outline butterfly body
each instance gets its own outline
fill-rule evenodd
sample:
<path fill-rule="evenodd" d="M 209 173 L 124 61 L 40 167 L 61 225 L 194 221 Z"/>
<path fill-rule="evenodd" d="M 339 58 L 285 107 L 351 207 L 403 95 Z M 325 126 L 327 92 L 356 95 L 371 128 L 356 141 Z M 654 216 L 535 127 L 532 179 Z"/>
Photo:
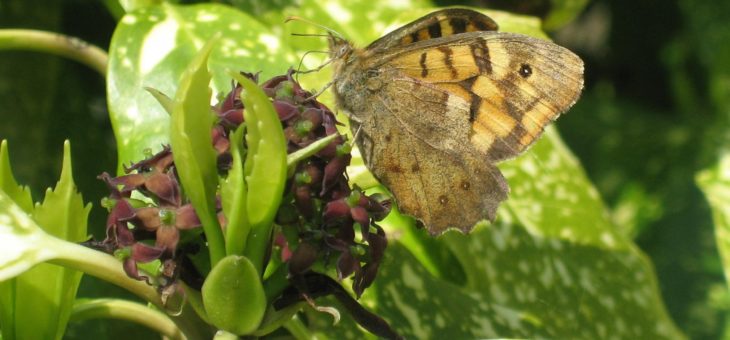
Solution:
<path fill-rule="evenodd" d="M 379 181 L 391 190 L 401 211 L 418 219 L 435 235 L 453 227 L 468 232 L 480 219 L 494 220 L 499 203 L 506 199 L 509 188 L 494 162 L 513 157 L 522 152 L 538 138 L 546 125 L 575 102 L 582 88 L 583 62 L 571 52 L 550 42 L 517 34 L 496 32 L 497 24 L 479 12 L 463 9 L 447 9 L 427 15 L 377 40 L 364 49 L 355 49 L 345 40 L 331 36 L 330 46 L 334 67 L 333 87 L 339 108 L 348 113 L 357 144 L 368 167 Z"/>

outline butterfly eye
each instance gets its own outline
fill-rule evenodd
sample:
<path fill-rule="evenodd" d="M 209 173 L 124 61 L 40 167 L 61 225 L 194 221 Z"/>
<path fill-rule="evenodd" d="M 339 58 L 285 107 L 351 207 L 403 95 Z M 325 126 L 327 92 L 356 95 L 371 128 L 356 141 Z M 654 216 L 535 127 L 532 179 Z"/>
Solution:
<path fill-rule="evenodd" d="M 519 71 L 520 76 L 521 76 L 524 78 L 528 78 L 532 73 L 532 69 L 530 65 L 528 64 L 521 64 Z"/>

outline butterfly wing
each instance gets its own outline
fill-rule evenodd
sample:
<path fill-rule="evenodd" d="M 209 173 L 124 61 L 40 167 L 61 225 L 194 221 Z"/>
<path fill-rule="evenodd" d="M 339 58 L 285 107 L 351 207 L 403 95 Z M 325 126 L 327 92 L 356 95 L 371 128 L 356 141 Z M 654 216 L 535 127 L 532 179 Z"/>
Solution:
<path fill-rule="evenodd" d="M 334 91 L 340 107 L 351 114 L 353 131 L 359 136 L 357 142 L 367 165 L 373 173 L 394 195 L 401 210 L 423 222 L 431 234 L 439 234 L 452 227 L 467 232 L 481 219 L 494 219 L 497 206 L 507 197 L 508 185 L 493 162 L 517 155 L 535 141 L 548 123 L 570 107 L 578 99 L 583 83 L 583 62 L 571 52 L 550 42 L 521 35 L 495 32 L 490 28 L 480 30 L 475 22 L 487 17 L 469 10 L 447 10 L 431 14 L 385 36 L 361 51 L 347 55 L 346 60 L 335 61 Z M 449 18 L 460 16 L 473 30 L 469 32 L 444 34 L 444 27 L 453 27 Z M 436 38 L 436 25 L 442 37 Z"/>
<path fill-rule="evenodd" d="M 460 155 L 432 147 L 421 139 L 405 131 L 395 115 L 388 113 L 393 108 L 385 105 L 383 101 L 377 101 L 373 103 L 370 117 L 360 123 L 352 122 L 353 131 L 359 130 L 358 146 L 368 166 L 376 178 L 392 192 L 401 212 L 414 217 L 422 223 L 432 235 L 438 235 L 450 228 L 456 228 L 468 233 L 478 221 L 487 219 L 494 220 L 499 203 L 507 198 L 508 187 L 505 180 L 497 168 L 482 157 L 471 155 Z"/>
<path fill-rule="evenodd" d="M 445 131 L 441 134 L 430 134 L 435 140 L 454 139 L 450 144 L 467 143 L 490 160 L 495 161 L 511 158 L 522 152 L 541 135 L 546 125 L 575 103 L 583 87 L 583 61 L 569 50 L 548 41 L 517 34 L 490 32 L 471 32 L 444 38 L 427 40 L 403 48 L 374 62 L 369 68 L 391 75 L 394 80 L 389 86 L 412 88 L 408 83 L 419 83 L 430 88 L 439 89 L 444 93 L 436 98 L 448 98 L 451 117 L 423 117 L 418 110 L 399 111 L 401 121 L 408 122 L 412 133 L 422 135 L 432 130 L 434 122 L 456 117 L 469 122 L 466 130 L 454 135 L 453 131 Z M 425 96 L 415 92 L 412 96 Z M 393 92 L 388 90 L 381 93 Z"/>
<path fill-rule="evenodd" d="M 399 47 L 426 40 L 450 36 L 461 33 L 479 31 L 496 31 L 499 27 L 491 18 L 478 12 L 466 9 L 456 8 L 451 8 L 433 12 L 393 31 L 370 44 L 365 50 L 377 53 Z"/>

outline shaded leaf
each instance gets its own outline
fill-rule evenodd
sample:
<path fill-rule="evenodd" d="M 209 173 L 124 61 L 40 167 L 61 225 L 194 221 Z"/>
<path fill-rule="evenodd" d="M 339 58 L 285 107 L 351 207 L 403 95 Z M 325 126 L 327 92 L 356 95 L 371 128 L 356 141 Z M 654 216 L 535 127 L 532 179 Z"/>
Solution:
<path fill-rule="evenodd" d="M 703 191 L 712 209 L 713 218 L 715 225 L 715 234 L 717 246 L 722 259 L 724 272 L 726 276 L 730 275 L 730 154 L 725 153 L 716 166 L 701 172 L 697 177 L 697 182 Z"/>

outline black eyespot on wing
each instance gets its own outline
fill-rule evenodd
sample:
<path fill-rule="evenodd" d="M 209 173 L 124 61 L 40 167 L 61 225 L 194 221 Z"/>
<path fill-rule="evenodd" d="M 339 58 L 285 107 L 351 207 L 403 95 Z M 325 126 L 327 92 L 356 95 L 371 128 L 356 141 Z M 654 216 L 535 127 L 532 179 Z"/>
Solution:
<path fill-rule="evenodd" d="M 528 64 L 521 64 L 520 66 L 519 73 L 523 78 L 528 78 L 531 74 L 532 76 L 532 69 L 530 65 Z"/>

